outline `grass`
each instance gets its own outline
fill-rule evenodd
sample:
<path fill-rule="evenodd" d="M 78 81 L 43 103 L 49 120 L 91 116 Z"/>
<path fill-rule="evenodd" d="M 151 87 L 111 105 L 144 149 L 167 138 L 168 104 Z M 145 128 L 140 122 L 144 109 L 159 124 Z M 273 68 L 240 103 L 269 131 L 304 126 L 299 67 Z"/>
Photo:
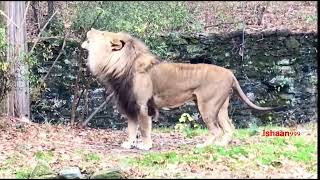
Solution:
<path fill-rule="evenodd" d="M 54 156 L 52 151 L 37 151 L 35 154 L 37 160 L 41 160 L 49 162 L 50 161 L 53 159 L 53 155 Z"/>
<path fill-rule="evenodd" d="M 18 169 L 15 171 L 15 177 L 18 179 L 28 179 L 32 171 L 32 169 L 27 167 L 23 167 Z"/>
<path fill-rule="evenodd" d="M 135 166 L 145 168 L 146 170 L 158 168 L 161 167 L 158 173 L 169 166 L 185 164 L 195 164 L 200 166 L 204 164 L 210 164 L 223 161 L 229 166 L 231 170 L 240 169 L 239 164 L 244 167 L 249 166 L 252 168 L 258 168 L 259 166 L 274 167 L 282 167 L 286 165 L 283 163 L 288 161 L 303 165 L 306 170 L 312 173 L 316 173 L 317 157 L 317 151 L 316 140 L 307 140 L 302 136 L 280 137 L 268 137 L 262 136 L 262 130 L 288 130 L 288 128 L 271 126 L 266 126 L 266 127 L 243 129 L 236 130 L 234 134 L 235 140 L 240 140 L 240 142 L 246 142 L 239 145 L 231 145 L 226 147 L 210 146 L 203 148 L 193 148 L 182 151 L 156 152 L 147 153 L 140 157 L 129 158 L 128 163 Z M 185 133 L 186 137 L 192 137 L 200 135 L 206 135 L 209 131 L 206 129 L 199 129 L 193 130 L 189 129 Z"/>
<path fill-rule="evenodd" d="M 101 161 L 102 158 L 100 154 L 96 152 L 83 150 L 84 149 L 76 149 L 74 153 L 79 156 L 80 156 L 81 159 L 87 162 L 97 162 Z"/>
<path fill-rule="evenodd" d="M 0 161 L 0 175 L 5 175 L 9 175 L 10 178 L 23 179 L 28 179 L 32 171 L 32 168 L 25 165 L 19 165 L 17 168 L 17 164 L 21 164 L 19 163 L 24 160 L 21 159 L 21 155 L 15 154 L 13 154 L 12 157 L 7 158 L 2 164 Z M 14 176 L 14 177 L 12 176 L 13 174 Z M 11 168 L 14 167 L 16 168 Z M 1 176 L 0 177 L 1 179 Z"/>
<path fill-rule="evenodd" d="M 16 155 L 13 156 L 7 159 L 2 163 L 0 161 L 0 174 L 10 174 L 10 167 L 15 164 L 18 160 L 16 156 Z"/>
<path fill-rule="evenodd" d="M 193 128 L 185 127 L 187 128 L 183 128 L 181 131 L 186 137 L 191 138 L 198 136 L 207 135 L 208 133 L 208 129 L 204 128 Z M 176 131 L 179 131 L 172 128 L 165 127 L 163 128 L 156 128 L 152 131 L 157 132 L 168 133 Z"/>
<path fill-rule="evenodd" d="M 184 135 L 189 138 L 194 138 L 192 137 L 207 135 L 208 133 L 208 129 L 204 128 L 197 128 L 193 129 L 189 128 L 185 128 L 183 131 Z"/>
<path fill-rule="evenodd" d="M 99 154 L 95 152 L 87 152 L 89 153 L 85 153 L 84 156 L 86 161 L 98 162 L 102 159 L 101 158 Z"/>
<path fill-rule="evenodd" d="M 13 155 L 13 156 L 5 160 L 4 164 L 0 167 L 0 174 L 14 174 L 15 178 L 20 179 L 26 179 L 30 178 L 31 174 L 34 173 L 39 173 L 34 171 L 35 169 L 34 170 L 35 167 L 30 166 L 29 163 L 26 162 L 22 164 L 21 165 L 21 161 L 25 161 L 22 159 L 17 155 Z M 52 151 L 38 151 L 34 153 L 35 158 L 37 161 L 41 161 L 46 163 L 52 161 L 54 156 Z M 37 166 L 37 171 L 41 171 L 40 173 L 42 173 L 43 169 L 38 169 L 44 167 L 43 165 L 41 166 Z M 50 168 L 49 170 L 47 166 L 46 168 L 46 172 L 49 172 Z M 18 167 L 14 168 L 12 168 L 13 165 L 13 167 L 17 166 L 18 164 Z"/>

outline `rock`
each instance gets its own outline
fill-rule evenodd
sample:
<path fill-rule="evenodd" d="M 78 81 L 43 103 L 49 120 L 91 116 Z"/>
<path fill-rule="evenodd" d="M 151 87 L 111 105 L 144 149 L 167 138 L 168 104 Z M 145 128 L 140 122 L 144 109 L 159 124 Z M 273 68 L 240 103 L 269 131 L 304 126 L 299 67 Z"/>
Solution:
<path fill-rule="evenodd" d="M 294 95 L 290 94 L 281 94 L 278 96 L 282 99 L 286 100 L 290 100 L 294 99 Z"/>
<path fill-rule="evenodd" d="M 30 175 L 31 178 L 35 177 L 39 178 L 38 177 L 46 176 L 55 177 L 55 173 L 54 172 L 46 161 L 40 160 L 38 160 L 37 164 L 34 169 Z"/>
<path fill-rule="evenodd" d="M 281 66 L 280 69 L 281 74 L 286 75 L 295 75 L 296 73 L 296 72 L 292 66 Z"/>
<path fill-rule="evenodd" d="M 169 55 L 170 59 L 176 59 L 180 57 L 180 52 L 168 52 L 167 55 L 168 57 Z"/>
<path fill-rule="evenodd" d="M 268 82 L 269 84 L 270 85 L 276 87 L 285 87 L 283 86 L 292 87 L 294 84 L 294 80 L 293 78 L 289 78 L 282 76 L 277 76 L 273 78 Z"/>
<path fill-rule="evenodd" d="M 67 167 L 69 168 L 62 169 L 59 173 L 60 178 L 69 179 L 80 179 L 82 175 L 81 174 L 80 169 L 77 167 Z"/>
<path fill-rule="evenodd" d="M 278 60 L 277 65 L 283 66 L 287 66 L 290 65 L 290 60 L 288 59 L 283 59 L 279 61 Z"/>
<path fill-rule="evenodd" d="M 202 49 L 199 45 L 188 45 L 187 48 L 187 52 L 190 54 L 199 53 L 203 50 Z"/>
<path fill-rule="evenodd" d="M 254 93 L 250 92 L 249 92 L 246 94 L 248 98 L 252 101 L 255 101 L 255 97 Z"/>
<path fill-rule="evenodd" d="M 124 174 L 121 170 L 122 169 L 116 168 L 112 168 L 114 169 L 103 170 L 95 173 L 89 178 L 92 179 L 125 179 L 125 175 Z"/>
<path fill-rule="evenodd" d="M 300 44 L 294 37 L 290 37 L 289 40 L 287 40 L 285 44 L 286 44 L 286 47 L 290 50 L 295 50 L 299 48 Z"/>

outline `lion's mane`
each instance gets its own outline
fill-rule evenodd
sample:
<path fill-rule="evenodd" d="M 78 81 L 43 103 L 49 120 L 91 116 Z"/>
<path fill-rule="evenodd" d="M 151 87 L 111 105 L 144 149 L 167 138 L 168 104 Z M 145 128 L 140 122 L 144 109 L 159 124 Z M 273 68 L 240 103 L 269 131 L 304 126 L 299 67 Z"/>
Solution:
<path fill-rule="evenodd" d="M 119 108 L 121 112 L 124 112 L 128 117 L 132 119 L 136 119 L 139 112 L 139 106 L 137 103 L 136 97 L 133 90 L 134 76 L 137 70 L 135 65 L 137 61 L 146 57 L 150 58 L 154 58 L 155 62 L 159 62 L 156 57 L 151 54 L 148 47 L 144 43 L 128 34 L 122 34 L 121 41 L 123 47 L 120 55 L 111 56 L 109 60 L 107 60 L 100 64 L 99 72 L 96 72 L 98 79 L 113 92 Z M 148 115 L 155 115 L 155 107 L 153 99 L 151 98 L 148 103 Z M 149 65 L 146 69 L 147 70 L 151 68 Z"/>

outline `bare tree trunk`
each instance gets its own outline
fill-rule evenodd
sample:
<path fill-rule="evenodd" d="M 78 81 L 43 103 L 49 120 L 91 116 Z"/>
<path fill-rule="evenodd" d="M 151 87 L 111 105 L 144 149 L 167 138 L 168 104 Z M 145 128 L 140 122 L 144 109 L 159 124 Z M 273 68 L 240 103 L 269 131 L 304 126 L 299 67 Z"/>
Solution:
<path fill-rule="evenodd" d="M 6 103 L 3 103 L 3 98 L 5 97 L 0 97 L 0 115 L 0 117 L 2 113 L 5 112 L 5 106 L 4 104 Z M 4 85 L 5 83 L 1 81 L 1 77 L 0 79 L 0 96 L 3 95 L 4 95 L 5 90 L 3 89 L 5 89 L 5 85 Z M 0 25 L 1 29 L 3 27 L 5 27 L 5 20 L 3 16 L 0 16 Z M 2 1 L 0 1 L 0 10 L 4 11 L 4 2 Z M 1 59 L 0 59 L 0 64 L 1 63 Z M 2 59 L 1 55 L 0 56 Z M 1 68 L 0 70 L 1 72 Z"/>
<path fill-rule="evenodd" d="M 33 12 L 33 16 L 35 24 L 37 24 L 38 30 L 37 30 L 38 32 L 36 33 L 39 33 L 40 29 L 39 16 L 38 15 L 39 1 L 32 1 L 31 4 Z"/>
<path fill-rule="evenodd" d="M 24 18 L 25 8 L 25 1 L 5 1 L 5 7 L 6 13 L 13 22 L 7 21 L 8 26 L 7 35 L 7 41 L 9 46 L 7 50 L 7 61 L 10 62 L 11 73 L 13 73 L 15 77 L 15 81 L 12 89 L 9 93 L 7 98 L 7 102 L 6 111 L 9 116 L 13 116 L 20 117 L 24 116 L 26 117 L 30 117 L 30 108 L 28 75 L 28 66 L 24 62 L 24 56 L 27 51 L 26 40 L 26 32 L 25 23 L 22 22 Z"/>
<path fill-rule="evenodd" d="M 76 111 L 78 110 L 76 110 L 78 106 L 81 96 L 83 92 L 79 95 L 79 89 L 82 87 L 79 87 L 79 83 L 81 76 L 80 78 L 81 74 L 81 67 L 79 67 L 76 79 L 74 90 L 74 98 L 72 104 L 71 113 L 71 117 L 70 124 L 73 125 L 74 125 L 77 112 Z M 82 57 L 81 55 L 80 57 Z"/>
<path fill-rule="evenodd" d="M 52 1 L 47 1 L 48 5 L 48 18 L 49 18 L 53 15 L 54 11 L 54 2 Z"/>
<path fill-rule="evenodd" d="M 47 21 L 53 14 L 54 12 L 54 2 L 52 1 L 47 1 L 48 14 L 47 18 L 48 17 Z M 51 24 L 50 22 L 47 27 L 48 28 L 50 28 Z M 54 19 L 52 19 L 52 22 L 54 22 Z"/>

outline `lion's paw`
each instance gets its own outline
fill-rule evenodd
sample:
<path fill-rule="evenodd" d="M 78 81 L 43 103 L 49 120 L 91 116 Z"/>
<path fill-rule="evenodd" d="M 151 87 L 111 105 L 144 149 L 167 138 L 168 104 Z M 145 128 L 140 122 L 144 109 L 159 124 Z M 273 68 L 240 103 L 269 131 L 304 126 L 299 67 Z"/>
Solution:
<path fill-rule="evenodd" d="M 222 140 L 220 141 L 215 141 L 213 144 L 213 145 L 218 146 L 227 146 L 229 142 L 227 141 Z"/>
<path fill-rule="evenodd" d="M 127 149 L 131 149 L 135 147 L 135 143 L 133 142 L 126 141 L 122 143 L 121 146 L 122 148 Z"/>
<path fill-rule="evenodd" d="M 232 138 L 232 136 L 230 135 L 225 135 L 220 138 L 220 139 L 213 142 L 213 145 L 220 146 L 226 146 L 231 142 Z"/>
<path fill-rule="evenodd" d="M 212 145 L 213 143 L 216 139 L 216 137 L 214 136 L 209 136 L 205 142 L 201 144 L 197 144 L 196 147 L 197 148 L 202 148 Z"/>
<path fill-rule="evenodd" d="M 137 148 L 141 150 L 150 150 L 152 148 L 152 144 L 150 144 L 138 143 L 136 147 Z"/>

